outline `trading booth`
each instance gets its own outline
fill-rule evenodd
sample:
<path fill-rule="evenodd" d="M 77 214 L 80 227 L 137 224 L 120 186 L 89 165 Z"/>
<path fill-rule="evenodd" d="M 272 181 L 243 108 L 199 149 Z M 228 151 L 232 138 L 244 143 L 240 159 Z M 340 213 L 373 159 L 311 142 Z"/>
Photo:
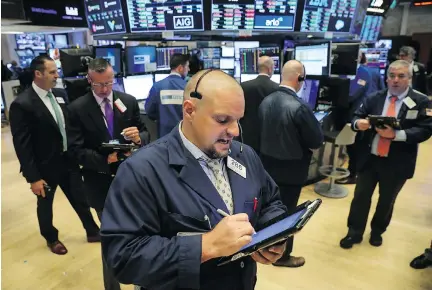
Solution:
<path fill-rule="evenodd" d="M 305 65 L 306 81 L 298 94 L 310 107 L 321 124 L 326 135 L 331 136 L 342 129 L 347 121 L 350 81 L 356 74 L 360 51 L 366 55 L 367 66 L 375 68 L 383 75 L 388 62 L 388 52 L 392 47 L 391 40 L 379 39 L 383 19 L 390 5 L 384 0 L 381 9 L 370 10 L 369 1 L 359 0 L 346 1 L 338 0 L 318 1 L 300 0 L 281 1 L 265 0 L 245 0 L 241 1 L 223 0 L 158 1 L 116 0 L 108 1 L 84 1 L 87 22 L 94 39 L 93 44 L 85 48 L 49 47 L 48 54 L 55 56 L 62 78 L 62 82 L 72 101 L 86 92 L 90 88 L 85 77 L 89 58 L 100 57 L 107 59 L 113 66 L 116 76 L 114 89 L 133 95 L 139 102 L 142 114 L 151 131 L 157 127 L 146 117 L 144 105 L 152 85 L 170 74 L 170 58 L 175 53 L 196 54 L 205 69 L 212 68 L 221 69 L 241 83 L 256 78 L 258 74 L 258 58 L 264 55 L 271 57 L 275 64 L 275 71 L 271 79 L 276 83 L 280 84 L 282 67 L 288 60 L 297 59 Z M 320 166 L 330 164 L 332 159 L 332 141 L 329 137 L 321 149 L 315 151 L 310 170 L 310 183 L 323 178 L 318 170 Z M 40 47 L 30 50 L 18 46 L 17 53 L 25 65 Z"/>

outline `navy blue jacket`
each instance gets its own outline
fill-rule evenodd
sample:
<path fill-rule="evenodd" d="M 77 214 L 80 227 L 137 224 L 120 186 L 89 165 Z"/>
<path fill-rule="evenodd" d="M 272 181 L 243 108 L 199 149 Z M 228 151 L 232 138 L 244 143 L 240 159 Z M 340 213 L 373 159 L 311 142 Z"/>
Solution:
<path fill-rule="evenodd" d="M 182 118 L 182 113 L 183 93 L 187 82 L 178 75 L 173 74 L 154 84 L 149 93 L 149 96 L 146 101 L 145 106 L 146 113 L 151 120 L 157 121 L 158 125 L 158 139 L 170 133 L 173 128 L 179 123 Z"/>
<path fill-rule="evenodd" d="M 392 142 L 387 160 L 391 164 L 391 168 L 394 172 L 395 177 L 406 179 L 412 178 L 414 174 L 418 149 L 418 144 L 427 140 L 432 136 L 432 118 L 427 116 L 426 110 L 430 105 L 429 99 L 424 95 L 416 92 L 410 89 L 408 95 L 417 105 L 410 110 L 417 110 L 418 114 L 417 118 L 412 120 L 406 118 L 409 108 L 404 102 L 397 117 L 400 122 L 401 129 L 406 131 L 407 139 L 405 142 Z M 383 90 L 367 97 L 359 108 L 355 113 L 355 116 L 352 122 L 353 129 L 355 129 L 354 125 L 357 120 L 366 118 L 369 115 L 381 115 L 387 94 L 387 90 Z M 366 165 L 371 155 L 371 145 L 376 133 L 375 127 L 361 133 L 357 138 L 356 145 L 358 152 L 358 171 L 368 170 Z"/>
<path fill-rule="evenodd" d="M 383 78 L 380 73 L 380 69 L 378 68 L 374 68 L 368 67 L 369 73 L 370 71 L 372 81 L 371 82 L 370 91 L 373 93 L 377 92 L 386 88 L 384 82 Z"/>
<path fill-rule="evenodd" d="M 370 71 L 365 65 L 360 65 L 357 71 L 355 78 L 350 81 L 349 104 L 350 102 L 350 119 L 352 118 L 354 113 L 360 105 L 365 98 L 369 95 L 374 92 L 372 84 L 372 76 Z"/>
<path fill-rule="evenodd" d="M 139 285 L 147 289 L 198 289 L 253 290 L 256 280 L 256 264 L 250 257 L 220 267 L 216 266 L 217 258 L 201 264 L 201 236 L 176 236 L 180 232 L 205 232 L 216 226 L 222 218 L 217 212 L 218 208 L 227 211 L 225 204 L 199 163 L 183 145 L 177 125 L 171 133 L 136 152 L 121 165 L 109 191 L 103 214 L 101 232 L 103 253 L 116 278 L 122 283 Z M 227 168 L 233 196 L 235 213 L 247 213 L 252 226 L 257 227 L 286 212 L 280 200 L 278 187 L 265 171 L 257 154 L 248 145 L 243 145 L 243 152 L 240 154 L 240 143 L 234 141 L 231 147 L 231 157 L 246 167 L 246 179 Z M 254 198 L 258 199 L 258 207 L 254 211 Z"/>

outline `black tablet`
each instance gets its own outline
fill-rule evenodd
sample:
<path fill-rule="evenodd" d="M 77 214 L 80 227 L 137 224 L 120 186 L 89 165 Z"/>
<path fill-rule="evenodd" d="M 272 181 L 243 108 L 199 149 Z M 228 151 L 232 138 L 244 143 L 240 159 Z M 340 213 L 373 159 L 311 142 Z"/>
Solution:
<path fill-rule="evenodd" d="M 239 259 L 250 255 L 254 252 L 268 247 L 275 244 L 282 242 L 302 229 L 322 203 L 322 199 L 317 199 L 312 202 L 309 201 L 297 207 L 296 211 L 287 216 L 282 218 L 278 217 L 268 223 L 270 224 L 253 235 L 252 242 L 242 248 L 240 251 L 233 255 L 228 257 L 224 257 L 219 260 L 218 265 L 221 266 Z"/>
<path fill-rule="evenodd" d="M 130 151 L 134 149 L 138 149 L 140 147 L 134 144 L 125 144 L 107 143 L 102 143 L 101 145 L 101 149 L 116 151 Z"/>
<path fill-rule="evenodd" d="M 371 125 L 377 128 L 381 129 L 385 129 L 385 125 L 387 125 L 393 128 L 394 129 L 400 129 L 400 125 L 398 120 L 394 117 L 385 116 L 377 115 L 369 115 L 368 118 Z"/>

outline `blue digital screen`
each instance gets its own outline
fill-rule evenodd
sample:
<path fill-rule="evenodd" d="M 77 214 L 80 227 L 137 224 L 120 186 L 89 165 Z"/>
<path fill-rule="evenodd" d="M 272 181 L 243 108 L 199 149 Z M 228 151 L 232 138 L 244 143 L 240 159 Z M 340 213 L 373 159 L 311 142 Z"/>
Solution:
<path fill-rule="evenodd" d="M 285 218 L 270 226 L 263 229 L 252 236 L 252 242 L 243 247 L 241 250 L 248 248 L 264 241 L 270 238 L 295 226 L 307 210 L 306 208 L 292 215 Z"/>
<path fill-rule="evenodd" d="M 130 74 L 137 74 L 154 71 L 156 70 L 156 48 L 152 46 L 138 46 L 134 47 L 127 47 L 126 51 L 127 73 Z"/>
<path fill-rule="evenodd" d="M 103 58 L 109 61 L 116 75 L 123 72 L 121 58 L 121 48 L 116 48 L 112 47 L 108 48 L 101 47 L 97 47 L 95 50 L 96 57 L 99 58 Z"/>
<path fill-rule="evenodd" d="M 318 97 L 320 81 L 318 80 L 310 80 L 306 79 L 303 86 L 301 89 L 298 93 L 299 98 L 300 98 L 309 105 L 309 107 L 313 110 L 315 109 Z"/>

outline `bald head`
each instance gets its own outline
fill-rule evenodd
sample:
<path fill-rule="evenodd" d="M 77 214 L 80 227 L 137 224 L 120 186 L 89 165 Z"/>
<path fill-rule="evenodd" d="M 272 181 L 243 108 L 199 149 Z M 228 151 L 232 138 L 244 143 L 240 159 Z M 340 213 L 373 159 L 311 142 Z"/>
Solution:
<path fill-rule="evenodd" d="M 282 80 L 281 84 L 284 85 L 289 86 L 298 90 L 300 90 L 302 84 L 303 83 L 298 81 L 298 77 L 301 76 L 305 76 L 305 74 L 304 67 L 302 63 L 296 60 L 291 60 L 286 63 L 285 64 L 282 71 Z"/>
<path fill-rule="evenodd" d="M 258 60 L 258 65 L 259 73 L 263 73 L 267 74 L 271 77 L 273 75 L 274 69 L 274 62 L 272 58 L 268 56 L 261 56 Z"/>
<path fill-rule="evenodd" d="M 235 79 L 221 71 L 216 70 L 210 72 L 203 77 L 199 83 L 197 92 L 202 95 L 202 99 L 193 98 L 189 95 L 196 90 L 195 89 L 199 80 L 207 70 L 201 71 L 194 75 L 188 83 L 184 92 L 182 130 L 187 139 L 201 149 L 205 154 L 211 158 L 220 158 L 227 155 L 233 138 L 239 135 L 238 121 L 243 117 L 245 104 L 243 91 L 241 87 Z"/>

